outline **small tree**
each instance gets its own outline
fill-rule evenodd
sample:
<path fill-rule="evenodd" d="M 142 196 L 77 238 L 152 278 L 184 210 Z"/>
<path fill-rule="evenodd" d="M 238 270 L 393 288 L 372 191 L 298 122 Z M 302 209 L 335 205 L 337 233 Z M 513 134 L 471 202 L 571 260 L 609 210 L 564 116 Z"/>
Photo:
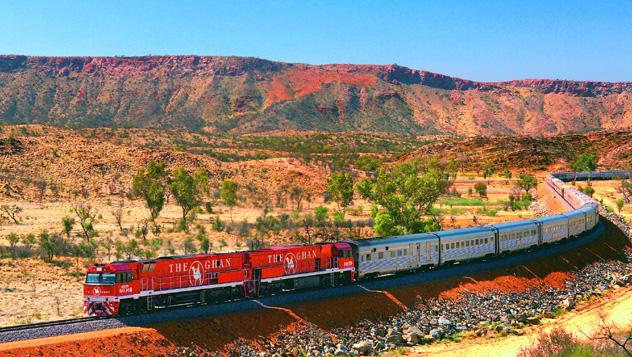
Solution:
<path fill-rule="evenodd" d="M 39 234 L 39 244 L 42 254 L 47 262 L 52 262 L 54 256 L 58 254 L 59 251 L 62 246 L 61 238 L 58 234 L 52 233 L 54 234 L 50 234 L 45 231 Z"/>
<path fill-rule="evenodd" d="M 48 185 L 46 181 L 44 180 L 40 180 L 35 183 L 38 193 L 38 201 L 41 203 L 44 197 Z"/>
<path fill-rule="evenodd" d="M 148 221 L 146 220 L 142 220 L 137 226 L 137 227 L 134 232 L 134 236 L 138 239 L 138 238 L 142 238 L 143 242 L 145 242 L 149 231 L 148 226 Z"/>
<path fill-rule="evenodd" d="M 506 179 L 505 184 L 508 184 L 510 179 L 512 178 L 512 172 L 510 170 L 506 169 L 502 172 L 501 176 L 505 178 Z"/>
<path fill-rule="evenodd" d="M 202 203 L 202 196 L 206 191 L 206 186 L 208 182 L 208 177 L 205 171 L 198 171 L 191 175 L 188 171 L 183 168 L 177 168 L 173 178 L 169 183 L 169 190 L 174 197 L 177 203 L 181 207 L 182 213 L 182 221 L 186 223 L 189 213 L 195 208 L 199 207 Z"/>
<path fill-rule="evenodd" d="M 622 180 L 617 190 L 623 194 L 623 197 L 624 203 L 630 203 L 632 200 L 631 201 L 632 193 L 632 182 L 631 182 L 627 180 Z"/>
<path fill-rule="evenodd" d="M 73 207 L 73 211 L 77 217 L 79 225 L 82 229 L 83 236 L 88 242 L 92 238 L 97 236 L 98 234 L 94 227 L 94 223 L 96 222 L 97 211 L 93 209 L 90 205 L 86 204 L 80 204 Z"/>
<path fill-rule="evenodd" d="M 519 179 L 516 183 L 516 186 L 519 188 L 524 190 L 527 195 L 529 194 L 529 191 L 537 186 L 537 180 L 535 176 L 531 174 L 526 173 L 522 173 L 519 175 Z"/>
<path fill-rule="evenodd" d="M 119 240 L 117 240 L 114 244 L 115 254 L 116 260 L 122 260 L 126 253 L 126 244 Z"/>
<path fill-rule="evenodd" d="M 272 232 L 276 233 L 280 232 L 280 221 L 275 217 L 268 215 L 266 210 L 263 214 L 256 219 L 255 227 L 257 235 L 256 241 L 254 242 L 254 246 L 258 248 L 263 246 L 266 239 Z"/>
<path fill-rule="evenodd" d="M 336 202 L 338 206 L 338 210 L 346 210 L 346 207 L 353 203 L 354 188 L 354 184 L 353 179 L 349 173 L 334 173 L 330 175 L 327 181 L 327 191 L 332 199 Z"/>
<path fill-rule="evenodd" d="M 295 210 L 296 212 L 300 212 L 302 207 L 302 202 L 304 195 L 304 189 L 299 186 L 293 186 L 290 190 L 290 199 L 296 203 Z"/>
<path fill-rule="evenodd" d="M 184 252 L 184 254 L 192 254 L 196 252 L 197 250 L 193 239 L 191 236 L 187 236 L 183 242 L 182 248 Z"/>
<path fill-rule="evenodd" d="M 496 171 L 495 167 L 491 164 L 486 164 L 483 170 L 483 175 L 484 179 L 487 179 L 491 177 Z M 489 180 L 488 183 L 489 185 Z"/>
<path fill-rule="evenodd" d="M 16 253 L 15 249 L 18 242 L 19 242 L 20 238 L 16 233 L 10 233 L 10 234 L 6 236 L 6 238 L 9 243 L 9 245 L 11 253 L 12 258 L 14 258 L 16 257 Z"/>
<path fill-rule="evenodd" d="M 619 199 L 616 200 L 616 205 L 619 213 L 621 213 L 621 211 L 624 206 L 624 200 L 619 198 Z"/>
<path fill-rule="evenodd" d="M 75 219 L 71 217 L 67 216 L 66 216 L 62 218 L 62 225 L 63 233 L 65 233 L 67 237 L 68 238 L 69 238 L 75 223 L 76 223 Z"/>
<path fill-rule="evenodd" d="M 165 164 L 160 162 L 150 161 L 145 168 L 141 168 L 133 177 L 132 189 L 135 196 L 142 197 L 145 201 L 145 203 L 150 212 L 150 218 L 153 222 L 157 218 L 165 203 L 165 198 L 166 184 L 168 177 Z"/>
<path fill-rule="evenodd" d="M 323 206 L 319 206 L 314 208 L 314 218 L 316 222 L 317 225 L 320 226 L 324 225 L 329 218 L 328 209 L 327 207 Z"/>
<path fill-rule="evenodd" d="M 4 216 L 12 221 L 16 224 L 20 224 L 18 214 L 22 212 L 23 210 L 22 208 L 16 205 L 9 205 L 3 204 L 5 205 L 0 205 L 0 212 L 2 212 Z"/>
<path fill-rule="evenodd" d="M 418 233 L 422 229 L 431 227 L 421 220 L 421 216 L 427 213 L 440 196 L 446 192 L 449 184 L 449 178 L 452 174 L 439 159 L 416 159 L 392 168 L 379 168 L 376 178 L 364 180 L 357 185 L 358 191 L 362 196 L 370 200 L 376 204 L 376 209 L 372 215 L 377 222 L 376 212 L 382 211 L 382 218 L 386 224 L 392 219 L 393 225 L 392 234 L 399 233 Z"/>
<path fill-rule="evenodd" d="M 125 252 L 127 255 L 128 260 L 133 258 L 131 257 L 137 257 L 141 256 L 142 252 L 142 250 L 137 240 L 135 239 L 130 239 L 125 246 Z"/>
<path fill-rule="evenodd" d="M 200 250 L 206 254 L 208 254 L 212 247 L 212 244 L 209 238 L 206 233 L 206 231 L 202 225 L 198 225 L 198 232 L 195 238 L 199 243 L 200 245 Z"/>
<path fill-rule="evenodd" d="M 591 174 L 592 176 L 592 171 L 596 170 L 598 158 L 594 153 L 584 152 L 570 165 L 573 170 L 578 172 L 587 171 L 588 173 L 588 181 L 590 184 Z M 576 174 L 575 177 L 576 180 Z"/>
<path fill-rule="evenodd" d="M 232 180 L 224 180 L 221 185 L 220 192 L 220 196 L 224 204 L 229 207 L 230 213 L 231 223 L 233 220 L 233 208 L 237 205 L 238 201 L 238 197 L 237 192 L 238 186 L 236 182 Z"/>
<path fill-rule="evenodd" d="M 124 202 L 121 198 L 116 204 L 113 208 L 112 211 L 112 215 L 114 216 L 115 220 L 120 232 L 123 233 L 124 231 L 122 224 L 123 217 L 124 213 Z"/>
<path fill-rule="evenodd" d="M 474 188 L 478 193 L 480 196 L 481 197 L 487 197 L 487 185 L 484 183 L 480 182 L 475 184 Z"/>
<path fill-rule="evenodd" d="M 114 247 L 114 242 L 112 238 L 110 237 L 108 237 L 102 241 L 101 242 L 100 244 L 104 251 L 104 252 L 107 256 L 107 260 L 110 261 L 112 250 Z"/>
<path fill-rule="evenodd" d="M 32 233 L 30 233 L 22 237 L 22 242 L 28 251 L 29 250 L 30 250 L 33 245 L 37 242 L 37 237 Z"/>

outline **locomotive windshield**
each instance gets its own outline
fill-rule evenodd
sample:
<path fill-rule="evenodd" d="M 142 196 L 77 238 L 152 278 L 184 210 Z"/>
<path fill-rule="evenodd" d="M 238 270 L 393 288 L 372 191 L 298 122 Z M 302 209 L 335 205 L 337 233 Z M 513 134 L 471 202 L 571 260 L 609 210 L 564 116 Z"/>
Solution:
<path fill-rule="evenodd" d="M 100 274 L 96 273 L 89 273 L 86 277 L 86 284 L 93 285 L 111 285 L 115 284 L 116 280 L 116 274 L 110 273 L 104 273 Z"/>

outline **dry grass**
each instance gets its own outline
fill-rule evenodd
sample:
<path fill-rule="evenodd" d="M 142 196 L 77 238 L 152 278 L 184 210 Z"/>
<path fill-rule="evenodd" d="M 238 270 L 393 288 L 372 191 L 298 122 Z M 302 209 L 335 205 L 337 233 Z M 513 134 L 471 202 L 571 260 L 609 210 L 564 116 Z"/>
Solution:
<path fill-rule="evenodd" d="M 58 261 L 57 265 L 48 264 L 39 259 L 32 258 L 28 259 L 0 259 L 0 325 L 22 324 L 41 321 L 83 316 L 82 297 L 82 286 L 83 276 L 74 274 L 75 270 L 74 261 Z"/>

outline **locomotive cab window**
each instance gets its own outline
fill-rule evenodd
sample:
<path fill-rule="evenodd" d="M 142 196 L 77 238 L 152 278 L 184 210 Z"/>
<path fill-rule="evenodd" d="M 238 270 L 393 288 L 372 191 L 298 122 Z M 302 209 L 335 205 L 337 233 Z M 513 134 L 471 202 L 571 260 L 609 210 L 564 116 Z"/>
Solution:
<path fill-rule="evenodd" d="M 116 274 L 112 273 L 89 273 L 86 277 L 86 284 L 91 285 L 114 285 L 117 281 Z"/>
<path fill-rule="evenodd" d="M 342 257 L 346 258 L 351 257 L 351 251 L 349 250 L 342 250 L 338 251 L 338 257 Z"/>

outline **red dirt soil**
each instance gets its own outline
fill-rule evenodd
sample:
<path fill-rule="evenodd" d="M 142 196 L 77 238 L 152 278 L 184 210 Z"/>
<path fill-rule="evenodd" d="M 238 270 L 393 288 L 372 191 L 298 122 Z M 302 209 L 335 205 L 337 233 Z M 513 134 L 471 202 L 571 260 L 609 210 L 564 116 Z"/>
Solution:
<path fill-rule="evenodd" d="M 605 235 L 581 248 L 560 255 L 538 259 L 526 264 L 504 269 L 500 269 L 390 290 L 387 294 L 376 292 L 287 306 L 282 309 L 265 309 L 222 316 L 178 321 L 160 324 L 133 332 L 121 328 L 119 336 L 113 336 L 114 330 L 67 336 L 0 345 L 0 356 L 32 355 L 37 356 L 62 355 L 161 355 L 174 351 L 177 346 L 193 347 L 200 351 L 230 351 L 232 345 L 247 340 L 253 341 L 263 337 L 273 339 L 278 332 L 297 329 L 304 323 L 312 323 L 326 330 L 338 327 L 350 326 L 364 319 L 380 319 L 402 311 L 401 303 L 411 306 L 421 297 L 458 298 L 462 292 L 519 291 L 546 286 L 561 287 L 573 275 L 571 271 L 601 260 L 623 260 L 623 249 L 631 245 L 623 235 L 615 233 L 613 226 L 607 223 Z"/>

